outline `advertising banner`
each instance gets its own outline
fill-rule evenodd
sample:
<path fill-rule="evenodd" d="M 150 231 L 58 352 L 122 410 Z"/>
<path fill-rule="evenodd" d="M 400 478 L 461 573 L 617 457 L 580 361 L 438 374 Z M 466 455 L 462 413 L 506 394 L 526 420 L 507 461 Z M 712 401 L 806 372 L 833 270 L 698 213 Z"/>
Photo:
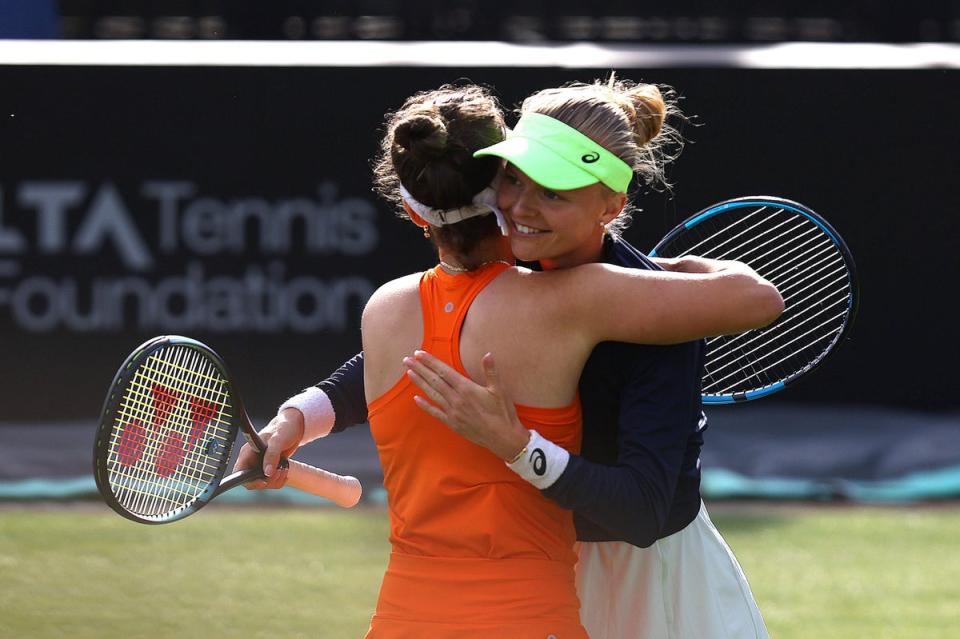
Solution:
<path fill-rule="evenodd" d="M 508 109 L 535 89 L 605 76 L 610 69 L 452 68 L 70 67 L 0 65 L 0 423 L 96 418 L 107 386 L 128 351 L 155 334 L 182 334 L 207 342 L 225 358 L 253 415 L 268 417 L 283 398 L 318 380 L 360 349 L 359 320 L 366 299 L 384 281 L 434 264 L 428 241 L 371 192 L 370 162 L 378 150 L 384 114 L 416 91 L 466 79 L 494 86 Z M 914 407 L 956 407 L 953 327 L 944 319 L 957 314 L 955 296 L 944 287 L 958 275 L 955 176 L 958 133 L 954 119 L 957 70 L 895 71 L 692 69 L 619 69 L 620 76 L 675 86 L 690 120 L 682 128 L 690 143 L 671 170 L 672 192 L 638 194 L 639 212 L 626 238 L 647 250 L 674 225 L 710 203 L 741 195 L 775 195 L 802 201 L 824 215 L 848 240 L 861 270 L 863 301 L 851 341 L 813 377 L 791 392 L 790 400 L 887 404 Z"/>

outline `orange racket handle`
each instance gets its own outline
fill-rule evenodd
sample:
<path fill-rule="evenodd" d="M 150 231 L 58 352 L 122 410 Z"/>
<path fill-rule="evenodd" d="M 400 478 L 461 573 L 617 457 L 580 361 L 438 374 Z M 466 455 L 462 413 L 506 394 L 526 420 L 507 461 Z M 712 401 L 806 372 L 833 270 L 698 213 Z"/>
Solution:
<path fill-rule="evenodd" d="M 355 477 L 338 475 L 316 467 L 295 461 L 290 459 L 286 484 L 295 488 L 332 501 L 341 507 L 350 508 L 357 504 L 362 494 L 362 488 L 360 483 Z"/>

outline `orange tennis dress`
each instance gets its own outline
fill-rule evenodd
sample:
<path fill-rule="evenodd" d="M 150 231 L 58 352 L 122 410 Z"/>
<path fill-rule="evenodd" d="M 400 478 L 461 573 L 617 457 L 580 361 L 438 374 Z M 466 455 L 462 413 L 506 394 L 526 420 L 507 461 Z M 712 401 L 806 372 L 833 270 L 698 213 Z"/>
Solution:
<path fill-rule="evenodd" d="M 391 389 L 369 404 L 369 421 L 381 460 L 388 497 L 392 551 L 367 639 L 549 639 L 588 638 L 579 620 L 579 604 L 574 581 L 575 535 L 571 513 L 548 500 L 489 451 L 464 438 L 418 408 L 412 399 L 419 389 L 404 376 Z M 423 348 L 466 375 L 459 356 L 459 336 L 466 313 L 478 293 L 508 266 L 497 262 L 472 272 L 452 276 L 437 268 L 426 272 L 419 283 L 424 326 Z M 579 400 L 564 408 L 516 407 L 523 424 L 571 451 L 578 451 L 581 431 Z"/>

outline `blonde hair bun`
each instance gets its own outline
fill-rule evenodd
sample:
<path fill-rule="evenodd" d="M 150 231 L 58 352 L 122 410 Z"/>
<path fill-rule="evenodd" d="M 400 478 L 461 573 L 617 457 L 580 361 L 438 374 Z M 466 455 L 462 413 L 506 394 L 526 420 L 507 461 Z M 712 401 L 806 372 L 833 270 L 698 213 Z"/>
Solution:
<path fill-rule="evenodd" d="M 650 189 L 671 189 L 665 174 L 665 166 L 677 157 L 683 147 L 684 139 L 672 122 L 687 120 L 678 107 L 676 93 L 669 87 L 618 79 L 612 72 L 607 78 L 595 80 L 589 84 L 574 82 L 555 88 L 542 90 L 528 97 L 521 106 L 521 114 L 538 113 L 554 118 L 577 130 L 605 148 L 622 160 L 633 169 L 639 183 Z M 606 227 L 615 235 L 629 223 L 632 208 L 629 204 L 619 217 Z"/>
<path fill-rule="evenodd" d="M 660 134 L 667 115 L 667 106 L 660 90 L 657 86 L 649 84 L 638 84 L 632 87 L 621 89 L 623 97 L 629 102 L 625 109 L 636 139 L 638 146 L 644 146 Z"/>

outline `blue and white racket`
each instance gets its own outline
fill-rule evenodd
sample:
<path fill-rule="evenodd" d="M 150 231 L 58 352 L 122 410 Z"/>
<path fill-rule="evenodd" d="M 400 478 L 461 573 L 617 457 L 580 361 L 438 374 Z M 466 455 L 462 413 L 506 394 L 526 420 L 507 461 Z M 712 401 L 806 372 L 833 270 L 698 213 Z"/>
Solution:
<path fill-rule="evenodd" d="M 744 262 L 777 287 L 785 301 L 785 313 L 771 326 L 735 335 L 721 336 L 709 339 L 701 390 L 704 404 L 723 404 L 753 400 L 779 391 L 819 365 L 849 331 L 859 302 L 854 260 L 844 240 L 823 218 L 804 205 L 778 197 L 752 196 L 728 200 L 704 209 L 675 228 L 649 253 L 651 257 L 678 257 L 689 255 Z"/>

